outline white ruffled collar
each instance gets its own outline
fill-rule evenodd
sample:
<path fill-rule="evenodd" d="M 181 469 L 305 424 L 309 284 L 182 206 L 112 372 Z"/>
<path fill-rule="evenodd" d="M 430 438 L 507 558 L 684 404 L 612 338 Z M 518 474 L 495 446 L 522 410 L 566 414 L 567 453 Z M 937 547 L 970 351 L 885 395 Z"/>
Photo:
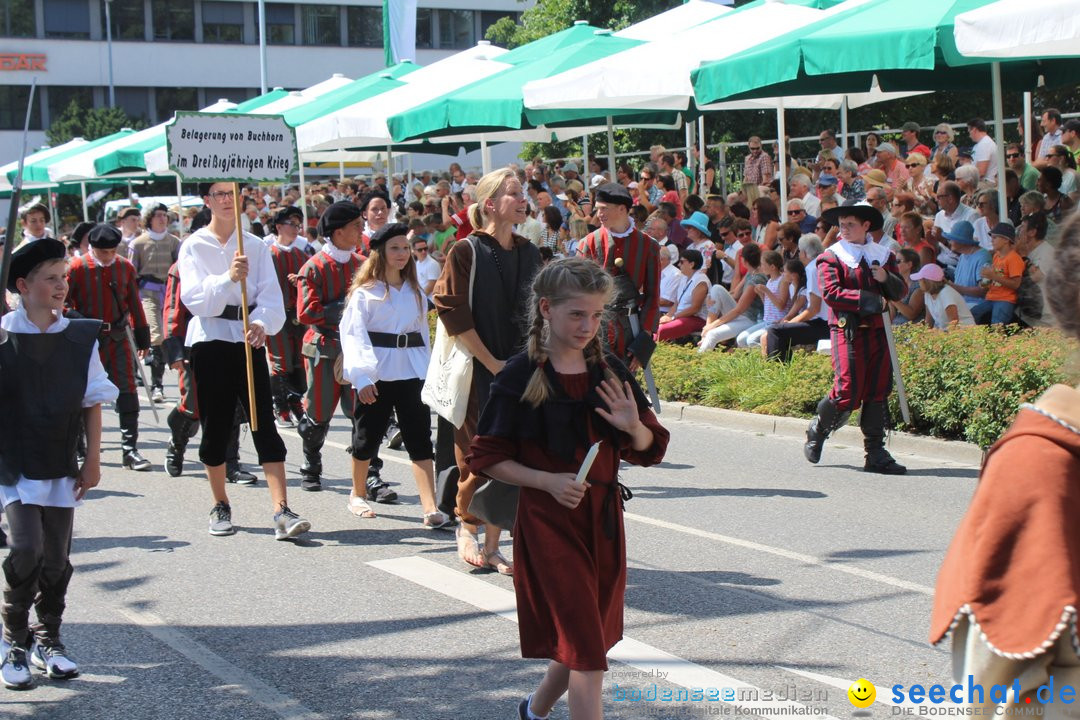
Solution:
<path fill-rule="evenodd" d="M 628 236 L 632 234 L 635 229 L 635 225 L 633 219 L 630 219 L 628 229 L 622 232 L 616 232 L 608 228 L 605 228 L 610 236 L 610 237 L 615 238 L 623 238 Z"/>
<path fill-rule="evenodd" d="M 866 261 L 868 265 L 873 265 L 875 261 L 879 264 L 885 266 L 892 252 L 886 247 L 868 239 L 865 244 L 854 244 L 842 238 L 830 248 L 839 260 L 848 267 L 853 269 L 857 268 L 862 260 Z"/>
<path fill-rule="evenodd" d="M 343 264 L 348 263 L 354 253 L 349 250 L 343 250 L 334 246 L 332 242 L 328 242 L 323 245 L 322 251 L 338 263 Z"/>
<path fill-rule="evenodd" d="M 164 231 L 159 233 L 154 231 L 148 228 L 146 231 L 147 234 L 152 240 L 157 241 L 163 240 L 168 234 L 168 231 Z"/>

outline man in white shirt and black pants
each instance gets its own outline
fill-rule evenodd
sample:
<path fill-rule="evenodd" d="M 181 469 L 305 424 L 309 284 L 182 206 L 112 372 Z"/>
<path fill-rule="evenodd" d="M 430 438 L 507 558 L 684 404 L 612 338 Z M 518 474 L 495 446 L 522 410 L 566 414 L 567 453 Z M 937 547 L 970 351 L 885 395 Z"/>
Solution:
<path fill-rule="evenodd" d="M 181 246 L 179 260 L 181 299 L 193 316 L 188 328 L 186 345 L 191 348 L 190 360 L 195 379 L 202 431 L 199 455 L 206 469 L 216 504 L 211 512 L 209 532 L 213 535 L 234 534 L 226 488 L 226 452 L 237 400 L 251 418 L 247 385 L 244 341 L 252 346 L 253 374 L 258 430 L 251 433 L 270 490 L 274 511 L 275 539 L 290 539 L 310 529 L 310 523 L 296 515 L 287 506 L 285 467 L 286 449 L 275 426 L 265 346 L 267 336 L 279 332 L 285 320 L 284 304 L 269 248 L 253 235 L 244 233 L 244 256 L 237 252 L 233 184 L 221 182 L 200 184 L 200 192 L 213 217 L 208 225 L 189 236 Z M 249 326 L 246 338 L 243 330 L 240 282 L 246 278 Z"/>

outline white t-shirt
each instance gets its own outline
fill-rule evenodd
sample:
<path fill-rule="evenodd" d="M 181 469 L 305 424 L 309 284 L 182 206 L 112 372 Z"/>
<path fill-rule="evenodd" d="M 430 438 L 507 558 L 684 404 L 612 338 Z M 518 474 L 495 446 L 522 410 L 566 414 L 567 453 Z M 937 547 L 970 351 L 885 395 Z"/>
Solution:
<path fill-rule="evenodd" d="M 989 223 L 985 217 L 981 217 L 973 223 L 975 233 L 975 237 L 978 241 L 980 247 L 990 252 L 993 252 L 992 241 Z"/>
<path fill-rule="evenodd" d="M 661 271 L 660 286 L 660 297 L 663 305 L 673 304 L 677 298 L 680 287 L 685 278 L 675 265 L 670 264 Z"/>
<path fill-rule="evenodd" d="M 955 211 L 950 215 L 943 210 L 939 210 L 934 219 L 934 227 L 940 228 L 942 232 L 949 232 L 957 222 L 966 220 L 974 225 L 979 218 L 977 211 L 972 208 L 960 203 Z M 959 257 L 954 253 L 948 245 L 948 241 L 942 241 L 940 245 L 937 261 L 955 269 Z"/>
<path fill-rule="evenodd" d="M 824 303 L 821 289 L 819 283 L 817 267 L 817 258 L 815 258 L 806 266 L 807 286 L 808 292 L 822 299 L 816 318 L 828 322 L 828 306 Z M 811 300 L 808 296 L 807 300 L 808 306 Z"/>
<path fill-rule="evenodd" d="M 989 135 L 986 135 L 973 146 L 973 159 L 976 164 L 980 162 L 989 161 L 985 175 L 982 179 L 992 183 L 996 181 L 997 174 L 996 151 L 996 144 Z"/>
<path fill-rule="evenodd" d="M 956 308 L 960 326 L 969 326 L 975 324 L 970 308 L 960 293 L 950 286 L 946 285 L 938 294 L 936 298 L 928 293 L 924 295 L 926 309 L 934 320 L 935 327 L 945 330 L 950 329 L 950 322 L 945 309 L 951 306 Z"/>
<path fill-rule="evenodd" d="M 442 271 L 442 266 L 433 258 L 428 254 L 423 261 L 417 262 L 417 278 L 421 291 L 432 280 L 437 280 Z M 430 295 L 427 295 L 428 300 L 432 299 Z"/>
<path fill-rule="evenodd" d="M 730 286 L 734 277 L 734 264 L 737 263 L 738 256 L 738 252 L 744 247 L 744 243 L 737 240 L 733 243 L 724 249 L 724 253 L 732 260 L 733 264 L 723 263 L 723 272 L 722 281 Z"/>
<path fill-rule="evenodd" d="M 695 289 L 700 285 L 705 285 L 707 289 L 709 285 L 708 277 L 699 271 L 689 278 L 682 275 L 682 282 L 680 283 L 678 295 L 676 299 L 676 314 L 685 310 L 692 306 Z M 708 310 L 707 302 L 703 302 L 701 307 L 695 315 L 702 319 L 706 319 Z"/>

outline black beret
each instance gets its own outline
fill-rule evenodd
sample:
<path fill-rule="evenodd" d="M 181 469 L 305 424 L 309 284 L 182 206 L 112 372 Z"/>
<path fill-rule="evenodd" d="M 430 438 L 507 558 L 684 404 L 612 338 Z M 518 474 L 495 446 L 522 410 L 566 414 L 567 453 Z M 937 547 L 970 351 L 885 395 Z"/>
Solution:
<path fill-rule="evenodd" d="M 70 236 L 70 241 L 76 245 L 80 245 L 83 239 L 95 225 L 95 223 L 89 222 L 82 222 L 77 225 Z"/>
<path fill-rule="evenodd" d="M 596 193 L 596 201 L 611 204 L 621 204 L 628 208 L 632 206 L 633 202 L 628 190 L 620 184 L 609 182 L 598 187 Z"/>
<path fill-rule="evenodd" d="M 273 224 L 276 225 L 285 223 L 289 218 L 294 217 L 303 220 L 303 214 L 301 210 L 294 206 L 286 206 L 278 211 L 273 218 Z"/>
<path fill-rule="evenodd" d="M 119 229 L 112 225 L 107 223 L 98 223 L 89 232 L 89 242 L 92 247 L 103 249 L 109 249 L 116 248 L 120 243 L 122 239 L 122 235 Z"/>
<path fill-rule="evenodd" d="M 394 237 L 403 236 L 407 236 L 409 231 L 408 226 L 402 223 L 388 223 L 374 232 L 369 241 L 369 246 L 371 250 L 381 250 L 382 245 Z"/>
<path fill-rule="evenodd" d="M 353 203 L 349 201 L 339 201 L 330 205 L 323 213 L 317 224 L 317 232 L 320 237 L 331 237 L 334 231 L 343 227 L 361 217 L 361 210 Z"/>
<path fill-rule="evenodd" d="M 42 262 L 66 258 L 66 249 L 63 243 L 53 238 L 45 238 L 22 243 L 12 254 L 8 282 L 8 289 L 13 292 L 17 292 L 16 281 L 20 278 L 25 278 Z"/>

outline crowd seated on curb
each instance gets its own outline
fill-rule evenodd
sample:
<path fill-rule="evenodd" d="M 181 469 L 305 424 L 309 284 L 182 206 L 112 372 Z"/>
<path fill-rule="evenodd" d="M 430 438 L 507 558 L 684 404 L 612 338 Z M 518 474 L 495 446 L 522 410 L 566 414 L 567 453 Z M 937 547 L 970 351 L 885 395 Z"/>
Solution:
<path fill-rule="evenodd" d="M 624 162 L 611 173 L 602 158 L 590 158 L 587 168 L 574 161 L 545 162 L 540 157 L 514 168 L 529 197 L 528 217 L 517 231 L 540 247 L 544 258 L 574 255 L 581 240 L 600 225 L 592 209 L 595 190 L 609 179 L 624 185 L 635 202 L 631 212 L 638 228 L 661 245 L 661 322 L 657 340 L 696 344 L 700 352 L 755 346 L 769 358 L 786 359 L 794 347 L 815 347 L 829 337 L 829 313 L 817 287 L 816 257 L 838 240 L 838 231 L 822 215 L 842 204 L 867 203 L 882 213 L 883 225 L 873 239 L 895 253 L 908 286 L 905 298 L 889 304 L 893 324 L 922 323 L 945 330 L 970 324 L 1050 326 L 1050 311 L 1042 299 L 1057 229 L 1077 208 L 1080 192 L 1076 169 L 1080 153 L 1080 119 L 1064 120 L 1057 109 L 1043 111 L 1029 161 L 1022 142 L 1005 142 L 1005 208 L 999 205 L 995 139 L 982 119 L 974 118 L 965 125 L 971 145 L 963 146 L 951 125 L 941 123 L 928 132 L 908 121 L 896 136 L 870 132 L 846 149 L 831 128 L 820 131 L 818 152 L 804 162 L 787 154 L 787 204 L 781 208 L 778 145 L 749 137 L 738 189 L 723 196 L 715 164 L 705 162 L 703 188 L 686 155 L 655 145 L 637 169 Z M 423 171 L 413 176 L 383 173 L 308 183 L 303 192 L 296 186 L 243 188 L 243 229 L 273 242 L 272 216 L 289 205 L 306 210 L 308 244 L 316 250 L 321 244 L 314 227 L 323 209 L 335 201 L 381 197 L 370 208 L 409 225 L 411 241 L 435 277 L 451 245 L 471 233 L 467 209 L 474 200 L 478 175 L 452 162 L 444 172 Z M 50 213 L 40 204 L 21 211 L 24 233 L 39 237 Z M 199 209 L 170 207 L 171 229 L 185 235 Z"/>

